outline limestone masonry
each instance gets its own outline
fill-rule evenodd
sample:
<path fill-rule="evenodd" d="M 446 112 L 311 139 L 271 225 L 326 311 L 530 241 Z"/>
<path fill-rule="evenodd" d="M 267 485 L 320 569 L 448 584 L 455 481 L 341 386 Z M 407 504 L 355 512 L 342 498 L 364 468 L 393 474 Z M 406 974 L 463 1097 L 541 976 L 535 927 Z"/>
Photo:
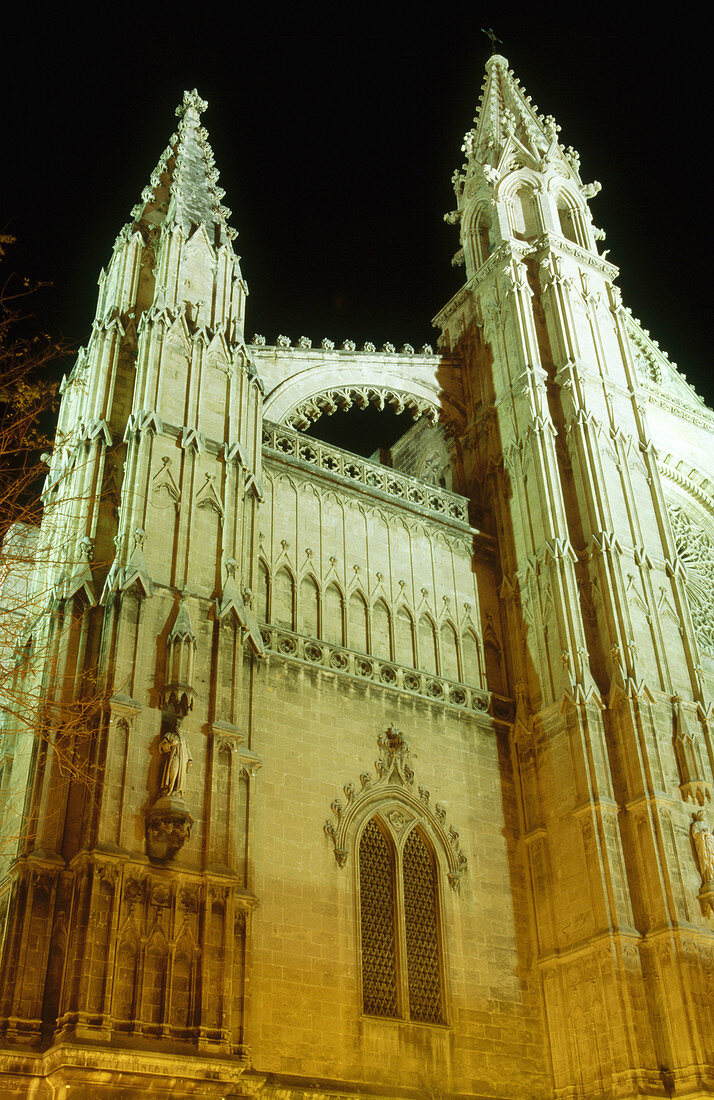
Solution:
<path fill-rule="evenodd" d="M 100 276 L 96 321 L 62 392 L 40 530 L 15 528 L 5 555 L 3 613 L 16 615 L 16 681 L 27 694 L 26 714 L 6 708 L 0 762 L 1 874 L 0 1097 L 93 1100 L 97 1097 L 460 1098 L 706 1097 L 714 1092 L 714 837 L 710 823 L 714 757 L 714 416 L 623 304 L 588 206 L 600 184 L 582 182 L 577 151 L 560 145 L 555 119 L 540 115 L 499 54 L 489 58 L 479 110 L 453 181 L 464 285 L 436 318 L 437 349 L 245 338 L 246 290 L 196 91 L 185 94 L 172 137 Z M 410 414 L 414 424 L 379 462 L 324 443 L 308 433 L 318 418 L 369 405 Z M 63 719 L 86 707 L 85 736 Z M 26 613 L 12 612 L 24 583 Z"/>

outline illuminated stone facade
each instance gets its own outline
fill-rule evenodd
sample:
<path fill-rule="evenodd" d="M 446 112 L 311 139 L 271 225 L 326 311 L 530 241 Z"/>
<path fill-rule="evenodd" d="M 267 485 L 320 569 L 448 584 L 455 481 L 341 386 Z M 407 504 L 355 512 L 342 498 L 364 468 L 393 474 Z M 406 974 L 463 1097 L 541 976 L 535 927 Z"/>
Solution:
<path fill-rule="evenodd" d="M 453 181 L 465 284 L 437 317 L 438 350 L 245 340 L 245 287 L 195 92 L 185 95 L 174 134 L 102 275 L 92 335 L 65 383 L 32 582 L 36 608 L 18 637 L 19 675 L 39 678 L 45 727 L 60 700 L 100 688 L 92 736 L 73 747 L 83 778 L 69 777 L 52 735 L 48 749 L 17 723 L 7 722 L 3 771 L 5 864 L 0 1012 L 0 1094 L 9 1097 L 171 1096 L 561 1098 L 703 1096 L 714 1090 L 714 842 L 707 817 L 713 788 L 711 702 L 714 685 L 714 417 L 620 301 L 615 267 L 600 255 L 588 204 L 600 185 L 582 183 L 576 151 L 560 146 L 555 120 L 538 114 L 500 55 L 489 59 L 479 113 Z M 383 465 L 320 442 L 304 432 L 318 417 L 369 404 L 410 412 L 415 422 Z"/>

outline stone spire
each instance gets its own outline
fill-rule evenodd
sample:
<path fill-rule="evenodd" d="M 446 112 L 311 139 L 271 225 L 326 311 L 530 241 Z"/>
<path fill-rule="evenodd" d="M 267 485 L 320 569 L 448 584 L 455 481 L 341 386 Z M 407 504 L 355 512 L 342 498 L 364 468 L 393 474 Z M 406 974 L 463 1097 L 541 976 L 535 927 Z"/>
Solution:
<path fill-rule="evenodd" d="M 469 131 L 465 138 L 465 150 L 470 157 L 476 156 L 483 162 L 487 161 L 496 166 L 510 138 L 514 138 L 531 153 L 543 154 L 557 138 L 558 127 L 553 117 L 542 117 L 508 66 L 508 59 L 495 52 L 488 60 L 478 111 L 474 119 L 475 128 Z"/>
<path fill-rule="evenodd" d="M 164 222 L 168 227 L 181 226 L 187 238 L 198 225 L 204 225 L 212 245 L 219 246 L 235 238 L 238 232 L 227 225 L 232 211 L 221 204 L 225 193 L 217 184 L 219 176 L 207 132 L 200 122 L 200 116 L 208 107 L 195 90 L 184 92 L 183 101 L 175 110 L 180 121 L 150 178 L 149 184 L 142 193 L 141 202 L 132 209 L 133 229 L 141 222 L 156 225 Z"/>

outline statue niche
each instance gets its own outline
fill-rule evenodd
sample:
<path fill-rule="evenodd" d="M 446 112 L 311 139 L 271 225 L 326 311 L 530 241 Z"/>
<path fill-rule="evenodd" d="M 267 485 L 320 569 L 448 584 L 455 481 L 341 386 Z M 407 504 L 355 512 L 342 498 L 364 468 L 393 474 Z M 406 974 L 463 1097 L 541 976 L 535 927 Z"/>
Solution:
<path fill-rule="evenodd" d="M 182 719 L 176 716 L 172 725 L 163 729 L 158 746 L 161 762 L 159 793 L 147 817 L 147 848 L 150 858 L 158 860 L 173 859 L 189 838 L 194 821 L 184 800 L 188 770 L 193 760 L 188 741 L 182 729 Z"/>

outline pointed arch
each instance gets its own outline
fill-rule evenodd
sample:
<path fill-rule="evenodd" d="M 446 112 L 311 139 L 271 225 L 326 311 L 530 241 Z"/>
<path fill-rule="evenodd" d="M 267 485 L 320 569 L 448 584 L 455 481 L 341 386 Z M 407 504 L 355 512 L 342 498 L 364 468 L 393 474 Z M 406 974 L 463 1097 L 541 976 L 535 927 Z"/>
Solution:
<path fill-rule="evenodd" d="M 472 273 L 478 271 L 488 258 L 492 249 L 492 221 L 489 211 L 484 205 L 479 205 L 473 212 L 465 228 L 464 243 L 467 260 Z"/>
<path fill-rule="evenodd" d="M 516 189 L 512 192 L 508 206 L 511 229 L 514 236 L 523 240 L 531 240 L 541 232 L 540 220 L 536 197 L 532 188 L 526 180 L 520 180 Z"/>
<path fill-rule="evenodd" d="M 298 606 L 298 632 L 313 637 L 319 637 L 319 588 L 316 578 L 311 574 L 305 574 L 300 583 Z"/>
<path fill-rule="evenodd" d="M 171 1023 L 173 1027 L 182 1030 L 188 1029 L 191 1025 L 192 980 L 194 951 L 193 945 L 188 935 L 184 934 L 177 944 L 173 959 L 171 989 Z"/>
<path fill-rule="evenodd" d="M 138 955 L 138 936 L 134 927 L 130 926 L 125 931 L 120 943 L 117 955 L 114 986 L 114 992 L 113 1015 L 115 1019 L 128 1021 L 133 1019 L 135 1015 L 135 1002 Z"/>
<path fill-rule="evenodd" d="M 405 931 L 405 949 L 410 1019 L 425 1023 L 442 1023 L 444 1018 L 442 966 L 440 945 L 439 922 L 438 874 L 434 850 L 421 829 L 416 825 L 407 836 L 402 855 Z"/>
<path fill-rule="evenodd" d="M 552 196 L 555 203 L 560 231 L 564 238 L 584 248 L 589 248 L 591 244 L 587 230 L 582 205 L 566 187 L 560 187 Z"/>
<path fill-rule="evenodd" d="M 419 668 L 433 675 L 437 675 L 437 661 L 436 628 L 431 616 L 424 612 L 419 618 L 418 627 L 418 640 Z"/>
<path fill-rule="evenodd" d="M 168 953 L 168 945 L 162 931 L 158 928 L 153 937 L 145 957 L 144 990 L 142 1013 L 147 1023 L 154 1024 L 159 1024 L 163 1023 Z"/>
<path fill-rule="evenodd" d="M 392 1018 L 399 1017 L 399 993 L 397 980 L 395 850 L 391 838 L 375 814 L 367 823 L 362 832 L 358 850 L 362 988 L 363 1009 L 366 1014 Z"/>
<path fill-rule="evenodd" d="M 368 652 L 368 627 L 367 604 L 365 599 L 361 592 L 354 590 L 349 598 L 347 622 L 348 636 L 348 648 L 364 653 Z"/>
<path fill-rule="evenodd" d="M 394 626 L 394 635 L 395 661 L 401 665 L 408 667 L 416 667 L 415 638 L 414 620 L 409 610 L 405 605 L 401 605 L 396 612 Z"/>
<path fill-rule="evenodd" d="M 287 566 L 281 566 L 275 576 L 272 598 L 271 621 L 290 630 L 294 629 L 295 617 L 295 584 L 293 575 Z"/>
<path fill-rule="evenodd" d="M 455 681 L 460 679 L 458 643 L 455 627 L 448 621 L 443 621 L 440 630 L 440 672 L 444 678 Z"/>
<path fill-rule="evenodd" d="M 391 627 L 391 616 L 387 605 L 384 599 L 380 598 L 373 604 L 371 619 L 371 647 L 370 652 L 375 656 L 388 660 L 392 660 Z"/>
<path fill-rule="evenodd" d="M 345 601 L 341 590 L 336 582 L 331 582 L 324 593 L 321 638 L 336 645 L 345 645 Z"/>
<path fill-rule="evenodd" d="M 468 629 L 463 632 L 461 640 L 462 670 L 462 681 L 470 686 L 482 687 L 482 674 L 478 641 L 473 630 Z"/>
<path fill-rule="evenodd" d="M 441 921 L 440 862 L 426 822 L 418 810 L 387 801 L 371 808 L 357 837 L 357 876 L 363 1011 L 368 1015 L 406 1019 L 421 1023 L 442 1024 L 446 1016 L 443 939 Z"/>

